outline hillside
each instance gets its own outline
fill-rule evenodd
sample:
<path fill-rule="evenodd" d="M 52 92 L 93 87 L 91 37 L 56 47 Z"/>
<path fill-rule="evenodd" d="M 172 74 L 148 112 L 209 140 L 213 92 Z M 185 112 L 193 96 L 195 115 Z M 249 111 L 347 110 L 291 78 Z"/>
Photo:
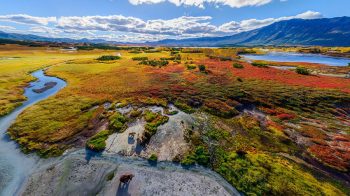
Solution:
<path fill-rule="evenodd" d="M 229 36 L 221 37 L 210 37 L 176 40 L 164 40 L 157 42 L 149 43 L 156 45 L 165 45 L 188 46 L 223 46 L 240 45 L 244 46 L 263 45 L 309 45 L 332 46 L 350 46 L 350 17 L 340 17 L 338 18 L 327 18 L 310 20 L 296 19 L 277 22 L 268 26 L 258 29 Z"/>

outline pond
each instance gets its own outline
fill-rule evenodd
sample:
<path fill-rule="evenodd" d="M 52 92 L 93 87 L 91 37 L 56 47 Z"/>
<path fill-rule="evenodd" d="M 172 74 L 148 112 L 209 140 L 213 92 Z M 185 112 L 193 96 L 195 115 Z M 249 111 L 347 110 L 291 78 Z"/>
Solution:
<path fill-rule="evenodd" d="M 277 62 L 301 62 L 314 63 L 323 64 L 331 66 L 348 66 L 350 62 L 350 59 L 346 58 L 343 58 L 333 57 L 317 54 L 307 54 L 297 53 L 277 52 L 272 52 L 262 55 L 250 55 L 252 54 L 242 55 L 242 56 L 247 59 L 254 60 L 261 60 Z"/>

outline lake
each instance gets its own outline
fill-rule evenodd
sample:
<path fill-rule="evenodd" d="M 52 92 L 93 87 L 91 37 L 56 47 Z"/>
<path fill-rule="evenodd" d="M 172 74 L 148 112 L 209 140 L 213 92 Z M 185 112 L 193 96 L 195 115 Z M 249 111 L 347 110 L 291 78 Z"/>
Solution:
<path fill-rule="evenodd" d="M 308 54 L 298 53 L 276 52 L 271 52 L 264 55 L 250 55 L 252 54 L 242 55 L 242 56 L 247 59 L 254 60 L 261 60 L 277 62 L 301 62 L 314 63 L 323 64 L 331 66 L 346 66 L 350 63 L 350 59 L 346 58 L 343 58 L 333 57 L 317 54 Z"/>

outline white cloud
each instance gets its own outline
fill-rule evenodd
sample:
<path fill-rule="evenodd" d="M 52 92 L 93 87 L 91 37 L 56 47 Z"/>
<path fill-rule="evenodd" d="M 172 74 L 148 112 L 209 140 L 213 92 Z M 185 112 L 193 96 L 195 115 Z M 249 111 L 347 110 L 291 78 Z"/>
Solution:
<path fill-rule="evenodd" d="M 102 31 L 129 32 L 136 33 L 157 34 L 174 35 L 191 34 L 207 32 L 212 32 L 216 30 L 216 26 L 210 25 L 207 21 L 212 18 L 208 16 L 204 16 L 194 17 L 184 16 L 177 18 L 169 20 L 165 20 L 161 19 L 144 21 L 138 18 L 132 17 L 127 17 L 119 15 L 113 15 L 111 16 L 95 16 L 73 17 L 62 17 L 58 19 L 57 28 L 67 31 L 79 31 L 83 30 Z"/>
<path fill-rule="evenodd" d="M 36 17 L 24 14 L 18 14 L 14 15 L 0 15 L 0 21 L 14 22 L 17 23 L 33 25 L 46 25 L 50 22 L 56 22 L 56 17 Z"/>
<path fill-rule="evenodd" d="M 219 30 L 223 32 L 230 33 L 237 33 L 245 31 L 247 31 L 267 26 L 276 22 L 293 19 L 311 19 L 322 18 L 322 14 L 318 12 L 310 11 L 308 11 L 294 16 L 290 16 L 277 18 L 269 18 L 260 20 L 256 19 L 251 19 L 240 21 L 241 22 L 232 21 L 224 24 L 219 27 Z"/>
<path fill-rule="evenodd" d="M 271 0 L 166 0 L 169 2 L 176 5 L 177 6 L 183 6 L 181 5 L 188 6 L 194 6 L 202 8 L 206 7 L 205 6 L 205 4 L 214 4 L 215 6 L 220 5 L 224 5 L 229 6 L 233 8 L 239 8 L 249 6 L 259 6 L 267 4 L 273 1 Z M 165 0 L 129 0 L 130 3 L 134 5 L 147 4 L 156 4 L 161 3 L 167 1 Z"/>
<path fill-rule="evenodd" d="M 39 34 L 45 36 L 49 37 L 53 37 L 58 35 L 64 31 L 59 30 L 61 29 L 54 28 L 43 26 L 34 26 L 29 29 L 30 32 Z"/>
<path fill-rule="evenodd" d="M 7 31 L 7 32 L 11 31 L 16 30 L 16 28 L 11 26 L 0 25 L 0 31 Z"/>
<path fill-rule="evenodd" d="M 37 25 L 30 25 L 26 33 L 30 32 L 45 36 L 58 37 L 81 38 L 88 38 L 92 39 L 99 38 L 116 41 L 142 42 L 142 41 L 166 39 L 176 39 L 209 36 L 221 36 L 230 35 L 263 27 L 279 21 L 298 18 L 305 19 L 311 19 L 320 18 L 323 16 L 318 12 L 309 11 L 293 16 L 287 16 L 278 18 L 256 19 L 251 19 L 240 21 L 231 21 L 218 26 L 211 23 L 212 17 L 208 16 L 183 16 L 167 20 L 163 19 L 148 20 L 144 20 L 134 17 L 128 17 L 120 15 L 100 16 L 68 16 L 42 21 Z M 34 17 L 26 15 L 26 18 L 36 19 L 41 17 Z M 0 21 L 3 16 L 0 16 Z"/>
<path fill-rule="evenodd" d="M 109 30 L 118 31 L 127 31 L 125 30 L 132 29 L 141 28 L 145 26 L 145 22 L 142 20 L 137 18 L 131 17 L 127 17 L 119 15 L 112 15 L 110 16 L 94 16 L 72 17 L 60 17 L 58 20 L 57 27 L 62 29 L 69 30 L 90 30 L 111 31 Z"/>

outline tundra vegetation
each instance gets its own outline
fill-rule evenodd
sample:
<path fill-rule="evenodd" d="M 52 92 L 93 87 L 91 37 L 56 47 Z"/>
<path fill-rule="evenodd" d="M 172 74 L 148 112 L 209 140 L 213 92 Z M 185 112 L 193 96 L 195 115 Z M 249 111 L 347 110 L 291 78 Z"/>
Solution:
<path fill-rule="evenodd" d="M 118 60 L 122 57 L 118 56 L 109 55 L 105 55 L 103 56 L 99 56 L 101 57 L 97 58 L 97 60 L 102 61 L 107 61 Z"/>
<path fill-rule="evenodd" d="M 23 151 L 27 153 L 35 152 L 44 157 L 60 156 L 66 149 L 77 146 L 86 146 L 91 149 L 104 150 L 108 135 L 115 132 L 123 132 L 131 118 L 142 118 L 146 121 L 144 141 L 151 139 L 156 133 L 159 126 L 168 122 L 169 116 L 147 110 L 143 112 L 139 110 L 131 111 L 128 117 L 115 111 L 114 107 L 124 107 L 130 104 L 141 107 L 155 105 L 165 107 L 172 103 L 180 110 L 189 114 L 196 119 L 195 126 L 189 127 L 184 134 L 189 146 L 187 153 L 177 155 L 173 160 L 189 167 L 196 164 L 212 168 L 240 191 L 248 195 L 348 195 L 350 151 L 350 84 L 346 78 L 323 76 L 311 77 L 291 71 L 272 68 L 261 68 L 274 64 L 269 62 L 255 62 L 251 64 L 240 59 L 239 54 L 246 53 L 261 53 L 258 48 L 243 49 L 239 48 L 201 49 L 155 48 L 139 47 L 102 49 L 96 46 L 85 46 L 73 53 L 67 53 L 55 48 L 2 45 L 0 52 L 0 104 L 1 115 L 6 114 L 24 101 L 22 88 L 34 79 L 28 74 L 32 71 L 49 66 L 45 73 L 62 78 L 68 82 L 67 86 L 54 96 L 32 106 L 20 115 L 8 131 L 9 136 L 18 143 Z M 113 55 L 117 51 L 122 54 L 122 58 L 108 62 L 98 60 L 99 57 Z M 323 65 L 298 64 L 309 69 L 326 69 Z M 108 130 L 102 131 L 98 128 L 105 122 L 109 122 Z M 332 71 L 349 72 L 350 68 L 346 66 Z M 118 104 L 106 109 L 102 105 L 107 102 Z M 277 48 L 274 50 L 292 50 L 292 48 Z M 155 153 L 151 160 L 158 159 Z M 86 143 L 75 143 L 79 140 Z M 326 53 L 324 48 L 320 53 Z"/>
<path fill-rule="evenodd" d="M 296 69 L 296 73 L 304 75 L 310 75 L 310 71 L 306 68 L 302 67 L 297 67 Z"/>
<path fill-rule="evenodd" d="M 111 132 L 108 130 L 104 130 L 97 133 L 97 134 L 93 136 L 88 140 L 87 140 L 86 144 L 87 148 L 88 148 L 95 151 L 103 151 L 105 149 L 106 145 L 106 144 L 105 140 L 107 139 Z"/>

